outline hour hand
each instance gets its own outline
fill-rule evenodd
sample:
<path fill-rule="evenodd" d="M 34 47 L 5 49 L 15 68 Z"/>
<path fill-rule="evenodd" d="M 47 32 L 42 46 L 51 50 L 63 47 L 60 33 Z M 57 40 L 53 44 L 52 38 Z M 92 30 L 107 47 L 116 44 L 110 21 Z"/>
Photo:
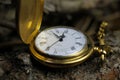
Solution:
<path fill-rule="evenodd" d="M 53 32 L 52 32 L 55 36 L 55 37 L 59 39 L 61 37 L 59 36 Z"/>

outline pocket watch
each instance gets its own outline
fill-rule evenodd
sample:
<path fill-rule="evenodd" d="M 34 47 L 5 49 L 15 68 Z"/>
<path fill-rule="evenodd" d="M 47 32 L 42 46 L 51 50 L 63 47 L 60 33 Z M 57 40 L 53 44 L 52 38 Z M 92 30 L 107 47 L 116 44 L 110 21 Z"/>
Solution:
<path fill-rule="evenodd" d="M 102 45 L 102 48 L 98 47 L 95 47 L 94 42 L 88 35 L 78 30 L 65 26 L 55 26 L 41 31 L 40 28 L 42 20 L 43 6 L 43 0 L 20 0 L 18 24 L 19 28 L 19 32 L 20 36 L 24 43 L 29 45 L 31 53 L 31 55 L 41 63 L 50 67 L 53 67 L 58 68 L 74 66 L 83 62 L 89 58 L 94 52 L 94 51 L 98 51 L 101 55 L 103 60 L 104 58 L 104 57 L 107 53 L 110 50 L 108 46 L 106 47 L 104 39 L 104 29 L 106 28 L 107 24 L 106 22 L 103 22 L 98 33 L 98 37 L 100 44 L 101 47 Z M 29 1 L 29 5 L 28 3 Z"/>

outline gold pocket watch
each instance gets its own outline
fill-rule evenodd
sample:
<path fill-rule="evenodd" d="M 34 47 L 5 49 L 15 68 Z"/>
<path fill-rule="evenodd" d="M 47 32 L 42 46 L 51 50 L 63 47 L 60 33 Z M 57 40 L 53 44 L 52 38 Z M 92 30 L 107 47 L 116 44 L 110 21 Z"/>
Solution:
<path fill-rule="evenodd" d="M 102 53 L 106 54 L 106 50 L 100 49 L 99 47 L 95 47 L 92 39 L 84 33 L 75 29 L 64 26 L 55 26 L 51 28 L 48 28 L 42 31 L 40 29 L 41 24 L 42 20 L 43 6 L 43 0 L 20 0 L 20 4 L 19 21 L 19 32 L 20 36 L 24 43 L 29 45 L 31 52 L 31 53 L 35 59 L 36 59 L 41 63 L 50 67 L 60 67 L 58 68 L 73 66 L 79 64 L 83 62 L 87 59 L 92 55 L 94 50 L 96 50 Z M 100 29 L 103 32 L 99 31 L 101 37 L 103 33 L 104 35 L 104 27 L 107 25 L 104 22 Z M 104 45 L 104 39 L 103 39 L 100 37 L 99 36 L 101 45 Z"/>

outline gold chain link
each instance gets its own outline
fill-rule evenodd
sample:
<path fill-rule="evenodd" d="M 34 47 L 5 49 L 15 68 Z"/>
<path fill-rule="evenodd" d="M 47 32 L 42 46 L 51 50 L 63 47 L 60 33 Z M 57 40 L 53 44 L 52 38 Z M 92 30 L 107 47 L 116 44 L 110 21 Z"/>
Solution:
<path fill-rule="evenodd" d="M 102 24 L 100 26 L 98 33 L 99 47 L 94 47 L 94 50 L 99 51 L 97 52 L 101 55 L 101 59 L 104 60 L 105 60 L 105 56 L 109 53 L 113 51 L 112 50 L 110 46 L 105 43 L 105 34 L 106 36 L 105 31 L 106 27 L 107 29 L 108 23 L 109 22 L 102 22 Z"/>

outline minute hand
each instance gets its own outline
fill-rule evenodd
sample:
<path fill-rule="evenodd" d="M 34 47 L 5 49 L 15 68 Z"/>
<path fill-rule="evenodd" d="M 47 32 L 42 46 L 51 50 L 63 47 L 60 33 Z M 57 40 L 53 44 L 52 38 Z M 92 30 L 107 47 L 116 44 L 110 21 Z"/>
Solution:
<path fill-rule="evenodd" d="M 46 50 L 48 50 L 54 45 L 58 42 L 60 41 L 58 40 L 51 45 L 46 48 Z"/>

